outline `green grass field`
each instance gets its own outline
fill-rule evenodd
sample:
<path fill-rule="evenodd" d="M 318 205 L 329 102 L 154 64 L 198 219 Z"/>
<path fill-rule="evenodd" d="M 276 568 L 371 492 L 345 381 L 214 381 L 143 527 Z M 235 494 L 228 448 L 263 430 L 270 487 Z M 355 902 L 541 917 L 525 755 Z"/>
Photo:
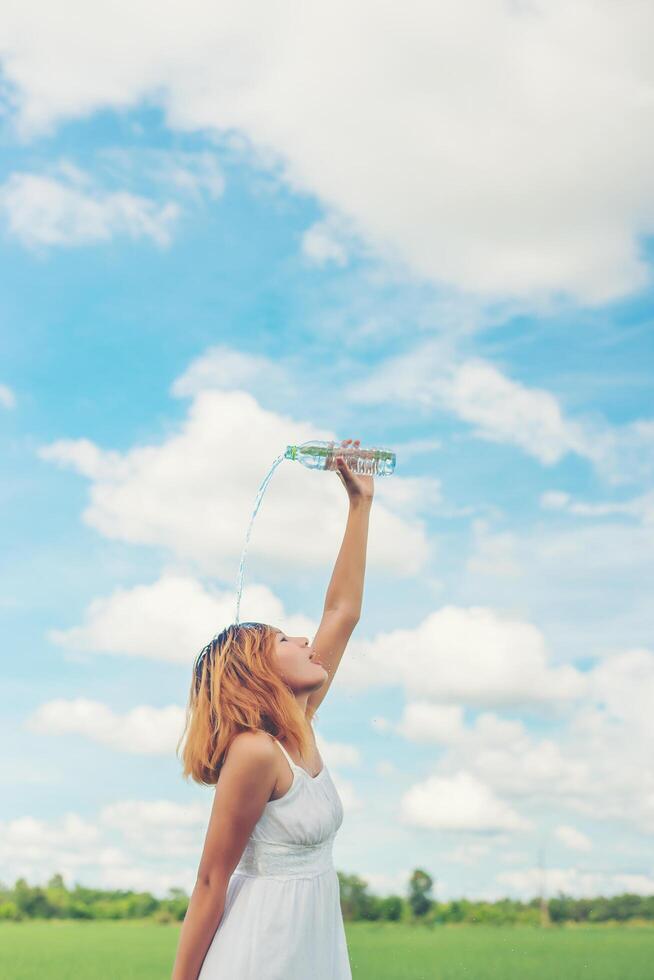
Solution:
<path fill-rule="evenodd" d="M 583 980 L 652 980 L 654 976 L 654 928 L 600 926 L 544 930 L 522 927 L 453 926 L 427 929 L 387 923 L 353 923 L 346 926 L 354 980 Z M 177 927 L 137 922 L 29 922 L 0 924 L 0 980 L 168 980 L 178 934 Z"/>

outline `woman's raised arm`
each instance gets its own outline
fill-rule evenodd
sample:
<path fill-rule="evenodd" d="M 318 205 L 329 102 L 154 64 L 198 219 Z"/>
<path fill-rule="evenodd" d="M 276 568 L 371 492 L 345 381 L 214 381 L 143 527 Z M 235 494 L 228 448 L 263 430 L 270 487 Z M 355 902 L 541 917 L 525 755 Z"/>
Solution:
<path fill-rule="evenodd" d="M 366 560 L 369 514 L 374 494 L 374 480 L 372 476 L 356 474 L 349 469 L 343 456 L 336 456 L 337 473 L 347 492 L 349 500 L 349 513 L 344 536 L 325 597 L 324 611 L 341 610 L 357 618 L 361 611 Z M 342 448 L 347 448 L 350 443 L 356 448 L 361 440 L 343 440 Z"/>

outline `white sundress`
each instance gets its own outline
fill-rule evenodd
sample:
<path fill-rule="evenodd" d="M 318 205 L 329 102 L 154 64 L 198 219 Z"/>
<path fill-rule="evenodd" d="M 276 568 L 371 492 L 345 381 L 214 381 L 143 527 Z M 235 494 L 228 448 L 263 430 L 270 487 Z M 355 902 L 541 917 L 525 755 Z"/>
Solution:
<path fill-rule="evenodd" d="M 292 760 L 282 744 L 276 740 L 292 768 L 293 782 L 284 796 L 267 802 L 228 884 L 224 912 L 198 975 L 198 980 L 352 980 L 339 894 L 339 883 L 332 856 L 333 841 L 343 819 L 342 802 L 326 766 L 314 777 Z"/>

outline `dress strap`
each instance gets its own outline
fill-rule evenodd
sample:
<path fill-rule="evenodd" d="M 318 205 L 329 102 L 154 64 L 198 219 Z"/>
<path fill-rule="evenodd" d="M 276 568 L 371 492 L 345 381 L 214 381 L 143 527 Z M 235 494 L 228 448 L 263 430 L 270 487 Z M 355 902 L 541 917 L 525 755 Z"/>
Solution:
<path fill-rule="evenodd" d="M 273 739 L 279 746 L 286 757 L 291 767 L 297 767 L 297 765 L 291 758 L 287 751 L 281 743 L 277 739 Z"/>

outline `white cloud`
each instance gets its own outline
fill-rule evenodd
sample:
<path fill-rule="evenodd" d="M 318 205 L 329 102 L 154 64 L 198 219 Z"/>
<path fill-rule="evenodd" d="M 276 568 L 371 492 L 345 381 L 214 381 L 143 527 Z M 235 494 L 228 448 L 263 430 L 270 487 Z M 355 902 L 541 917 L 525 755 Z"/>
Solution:
<path fill-rule="evenodd" d="M 315 193 L 329 207 L 349 216 L 361 234 L 385 256 L 428 279 L 491 295 L 523 295 L 537 300 L 566 293 L 594 305 L 642 288 L 648 281 L 647 265 L 638 245 L 653 225 L 654 153 L 648 103 L 642 96 L 653 80 L 647 42 L 653 28 L 651 6 L 553 2 L 541 6 L 475 1 L 405 6 L 399 30 L 395 8 L 337 2 L 326 9 L 313 7 L 300 19 L 292 2 L 227 8 L 193 0 L 182 12 L 143 0 L 106 7 L 76 7 L 74 16 L 44 16 L 42 2 L 28 0 L 5 13 L 0 53 L 23 136 L 43 132 L 61 120 L 116 106 L 121 111 L 146 99 L 163 103 L 169 124 L 182 130 L 217 130 L 239 138 L 298 191 Z M 126 50 L 124 36 L 140 39 Z"/>
<path fill-rule="evenodd" d="M 543 389 L 529 388 L 507 377 L 489 363 L 477 359 L 464 362 L 454 369 L 449 386 L 442 396 L 448 408 L 458 417 L 474 426 L 474 432 L 479 438 L 500 443 L 513 443 L 545 464 L 555 463 L 570 450 L 587 456 L 590 452 L 590 445 L 581 427 L 576 423 L 565 419 L 556 398 Z"/>
<path fill-rule="evenodd" d="M 23 875 L 32 884 L 45 882 L 56 872 L 61 873 L 69 886 L 80 881 L 92 887 L 147 889 L 162 897 L 173 885 L 190 891 L 193 886 L 205 828 L 208 822 L 211 801 L 208 795 L 205 800 L 188 804 L 177 804 L 171 801 L 119 801 L 102 809 L 95 819 L 85 819 L 72 812 L 50 821 L 27 816 L 0 823 L 0 860 L 5 878 L 11 880 Z"/>
<path fill-rule="evenodd" d="M 127 181 L 133 179 L 135 174 L 140 178 L 145 178 L 181 195 L 189 195 L 197 200 L 206 194 L 211 200 L 217 200 L 224 194 L 225 180 L 216 154 L 210 151 L 161 150 L 150 147 L 128 148 L 114 147 L 101 149 L 98 154 L 99 169 L 111 171 L 112 177 Z"/>
<path fill-rule="evenodd" d="M 375 490 L 375 498 L 398 513 L 405 513 L 407 517 L 413 514 L 423 513 L 427 514 L 436 512 L 440 509 L 442 502 L 441 483 L 440 479 L 432 477 L 403 477 L 398 480 L 394 474 L 392 480 L 377 479 Z"/>
<path fill-rule="evenodd" d="M 256 492 L 271 461 L 291 443 L 336 438 L 332 433 L 263 409 L 252 396 L 242 391 L 199 390 L 180 429 L 158 445 L 136 446 L 124 453 L 104 451 L 88 440 L 59 440 L 40 449 L 41 458 L 74 468 L 92 481 L 91 502 L 82 514 L 84 522 L 109 538 L 166 548 L 182 560 L 192 559 L 204 572 L 234 581 Z M 263 501 L 248 552 L 248 574 L 263 567 L 270 577 L 285 578 L 291 568 L 320 568 L 335 561 L 335 543 L 343 536 L 348 498 L 334 473 L 315 473 L 296 463 L 285 461 L 277 470 Z M 378 502 L 370 515 L 369 563 L 398 576 L 414 576 L 427 560 L 429 549 L 423 522 L 398 517 L 389 504 Z"/>
<path fill-rule="evenodd" d="M 478 865 L 479 861 L 487 856 L 492 850 L 490 844 L 479 841 L 466 841 L 455 847 L 452 851 L 448 851 L 448 860 L 453 863 L 473 866 Z"/>
<path fill-rule="evenodd" d="M 361 763 L 361 753 L 358 747 L 348 743 L 327 741 L 323 736 L 316 733 L 316 738 L 320 754 L 330 769 L 335 767 L 356 768 L 360 767 Z"/>
<path fill-rule="evenodd" d="M 59 465 L 68 466 L 90 479 L 99 480 L 105 480 L 116 479 L 119 473 L 124 479 L 128 472 L 128 468 L 120 452 L 103 450 L 88 439 L 80 438 L 75 440 L 60 440 L 52 444 L 40 448 L 39 455 L 42 459 L 56 461 Z"/>
<path fill-rule="evenodd" d="M 654 701 L 654 653 L 645 649 L 632 649 L 618 652 L 599 663 L 590 674 L 591 692 L 608 717 L 621 721 L 627 721 L 645 734 L 651 727 L 651 714 Z"/>
<path fill-rule="evenodd" d="M 336 683 L 357 690 L 381 686 L 402 686 L 410 698 L 446 703 L 464 702 L 473 705 L 545 704 L 571 700 L 580 696 L 585 688 L 583 677 L 571 666 L 552 667 L 549 663 L 544 638 L 537 628 L 530 624 L 482 607 L 461 608 L 446 606 L 429 615 L 413 629 L 400 629 L 380 634 L 369 640 L 352 640 L 352 652 L 342 663 Z"/>
<path fill-rule="evenodd" d="M 234 620 L 235 610 L 234 592 L 230 590 L 208 590 L 193 577 L 165 570 L 159 579 L 150 584 L 116 589 L 109 596 L 96 598 L 87 607 L 84 624 L 72 628 L 51 630 L 47 637 L 65 649 L 141 657 L 174 663 L 191 663 L 209 639 Z M 243 589 L 240 621 L 253 620 L 278 625 L 294 635 L 313 636 L 318 625 L 301 614 L 287 614 L 279 598 L 266 586 L 253 584 Z"/>
<path fill-rule="evenodd" d="M 617 652 L 599 661 L 584 674 L 583 699 L 549 720 L 548 734 L 531 731 L 523 721 L 482 711 L 471 724 L 464 724 L 460 707 L 438 705 L 422 700 L 406 704 L 402 721 L 392 728 L 413 742 L 434 742 L 442 747 L 434 779 L 450 779 L 463 771 L 512 804 L 530 807 L 540 813 L 557 814 L 560 821 L 555 836 L 568 846 L 579 850 L 590 847 L 588 839 L 567 822 L 573 812 L 595 821 L 617 822 L 645 835 L 654 834 L 654 778 L 649 761 L 654 753 L 654 733 L 650 722 L 654 691 L 654 653 L 638 649 Z"/>
<path fill-rule="evenodd" d="M 99 814 L 99 824 L 103 827 L 119 831 L 123 837 L 124 841 L 141 849 L 149 843 L 159 853 L 170 853 L 169 849 L 162 837 L 170 838 L 176 834 L 180 840 L 184 839 L 184 845 L 180 850 L 181 855 L 187 853 L 189 830 L 193 835 L 193 848 L 197 848 L 201 832 L 207 827 L 211 806 L 211 797 L 207 794 L 206 798 L 189 803 L 179 803 L 168 800 L 125 800 L 106 805 Z"/>
<path fill-rule="evenodd" d="M 637 420 L 619 427 L 613 427 L 603 420 L 568 417 L 558 399 L 548 390 L 528 386 L 508 377 L 494 365 L 480 358 L 460 359 L 441 338 L 424 342 L 406 352 L 387 359 L 361 381 L 346 388 L 346 397 L 354 404 L 404 403 L 426 413 L 444 411 L 471 425 L 474 436 L 487 441 L 515 446 L 545 465 L 554 465 L 570 453 L 588 459 L 610 481 L 619 483 L 651 472 L 651 451 L 654 446 L 654 423 L 648 420 Z M 545 497 L 546 505 L 565 506 L 560 497 Z"/>
<path fill-rule="evenodd" d="M 400 771 L 396 764 L 388 760 L 382 760 L 375 765 L 375 770 L 380 777 L 387 778 L 392 778 L 398 775 Z"/>
<path fill-rule="evenodd" d="M 0 384 L 0 405 L 8 409 L 13 409 L 16 404 L 15 394 L 10 387 L 4 384 Z"/>
<path fill-rule="evenodd" d="M 531 868 L 524 870 L 498 872 L 497 882 L 508 887 L 516 895 L 527 899 L 539 894 L 544 880 L 546 896 L 552 897 L 561 892 L 574 897 L 588 897 L 598 895 L 613 895 L 627 892 L 646 895 L 654 893 L 654 875 L 636 874 L 625 872 L 608 872 L 588 870 L 576 868 L 548 868 L 543 879 L 543 871 L 539 868 Z"/>
<path fill-rule="evenodd" d="M 470 773 L 460 771 L 449 777 L 434 775 L 412 786 L 403 796 L 401 802 L 401 821 L 406 824 L 436 830 L 483 832 L 527 830 L 530 823 L 491 790 L 486 784 Z"/>
<path fill-rule="evenodd" d="M 624 647 L 647 644 L 654 628 L 654 608 L 642 586 L 654 576 L 654 525 L 614 517 L 573 522 L 549 519 L 523 526 L 517 534 L 506 520 L 494 524 L 480 520 L 473 522 L 473 547 L 466 562 L 466 576 L 461 579 L 454 597 L 460 603 L 473 602 L 481 597 L 488 606 L 518 609 L 544 629 L 558 660 L 575 660 L 581 656 L 602 656 Z"/>
<path fill-rule="evenodd" d="M 536 802 L 541 806 L 561 803 L 574 806 L 592 788 L 592 762 L 565 745 L 565 726 L 558 725 L 555 737 L 538 738 L 531 734 L 523 722 L 503 718 L 491 712 L 480 713 L 472 724 L 464 725 L 462 707 L 455 705 L 438 705 L 423 701 L 409 702 L 405 706 L 403 718 L 394 730 L 407 739 L 419 743 L 435 743 L 447 749 L 438 760 L 438 777 L 448 778 L 462 770 L 486 784 L 494 791 L 513 800 Z"/>
<path fill-rule="evenodd" d="M 396 731 L 408 740 L 419 742 L 447 743 L 460 738 L 463 731 L 463 711 L 460 705 L 436 705 L 430 702 L 416 701 L 410 701 L 405 706 L 402 720 L 396 727 Z"/>
<path fill-rule="evenodd" d="M 651 723 L 651 707 L 654 694 L 654 654 L 651 650 L 625 650 L 607 657 L 594 668 L 589 677 L 593 696 L 570 719 L 567 752 L 587 760 L 592 779 L 579 788 L 576 809 L 583 814 L 629 824 L 648 836 L 654 834 L 654 780 L 650 760 L 654 754 L 654 730 Z"/>
<path fill-rule="evenodd" d="M 280 364 L 264 356 L 238 351 L 224 345 L 216 345 L 209 348 L 191 362 L 185 371 L 174 382 L 170 390 L 175 397 L 193 397 L 205 388 L 227 390 L 248 389 L 254 384 L 260 382 L 270 385 L 286 385 L 289 380 L 287 373 Z"/>
<path fill-rule="evenodd" d="M 70 174 L 67 181 L 33 173 L 13 173 L 0 188 L 0 213 L 4 213 L 9 233 L 27 247 L 52 246 L 73 246 L 108 240 L 116 235 L 126 234 L 133 238 L 148 237 L 161 247 L 170 243 L 172 226 L 179 214 L 179 207 L 171 201 L 163 204 L 126 191 L 107 192 L 89 186 L 84 175 Z"/>
<path fill-rule="evenodd" d="M 85 862 L 89 854 L 93 853 L 95 862 L 99 859 L 102 849 L 101 835 L 96 825 L 73 813 L 69 813 L 51 822 L 30 816 L 25 816 L 0 823 L 0 863 L 3 868 L 3 880 L 23 876 L 31 880 L 46 880 L 56 871 L 67 873 L 71 879 L 74 874 Z"/>
<path fill-rule="evenodd" d="M 592 842 L 589 837 L 573 826 L 567 825 L 561 825 L 556 827 L 554 833 L 558 840 L 571 850 L 586 852 L 592 850 L 593 846 Z"/>
<path fill-rule="evenodd" d="M 343 239 L 340 224 L 331 217 L 323 220 L 316 222 L 304 232 L 302 239 L 302 253 L 312 262 L 321 266 L 331 262 L 343 267 L 348 261 L 348 253 L 347 246 Z"/>
<path fill-rule="evenodd" d="M 520 579 L 524 573 L 516 549 L 516 538 L 513 532 L 503 532 L 493 529 L 487 520 L 479 518 L 472 521 L 473 543 L 474 550 L 466 562 L 466 571 L 478 575 L 514 580 Z"/>
<path fill-rule="evenodd" d="M 654 524 L 654 492 L 647 492 L 632 499 L 620 501 L 592 502 L 576 501 L 567 493 L 559 491 L 547 491 L 540 495 L 540 506 L 546 510 L 562 511 L 581 517 L 595 518 L 619 516 L 631 517 L 649 525 Z"/>
<path fill-rule="evenodd" d="M 95 844 L 99 836 L 97 827 L 73 813 L 68 813 L 51 825 L 43 820 L 28 816 L 15 819 L 6 824 L 2 842 L 6 848 L 11 846 L 38 849 L 53 845 L 64 847 L 73 847 L 77 844 Z"/>
<path fill-rule="evenodd" d="M 90 739 L 118 750 L 134 754 L 161 755 L 172 755 L 183 730 L 184 722 L 184 709 L 173 704 L 160 709 L 145 705 L 138 706 L 123 714 L 115 713 L 103 703 L 82 698 L 72 700 L 60 699 L 44 703 L 28 718 L 27 727 L 32 731 L 45 735 L 75 735 Z"/>
<path fill-rule="evenodd" d="M 452 738 L 449 754 L 441 761 L 442 768 L 448 772 L 462 767 L 486 781 L 496 791 L 515 799 L 552 803 L 553 799 L 575 802 L 592 782 L 592 769 L 588 760 L 580 758 L 555 738 L 538 738 L 531 734 L 522 722 L 503 718 L 493 713 L 481 713 L 471 726 L 462 730 Z"/>
<path fill-rule="evenodd" d="M 442 440 L 435 438 L 424 438 L 396 444 L 396 451 L 398 456 L 403 460 L 418 456 L 430 454 L 442 448 Z"/>
<path fill-rule="evenodd" d="M 357 790 L 357 788 L 353 782 L 344 778 L 337 772 L 332 772 L 331 775 L 337 791 L 341 799 L 344 811 L 349 814 L 350 813 L 360 812 L 364 810 L 364 801 Z"/>
<path fill-rule="evenodd" d="M 570 499 L 569 494 L 559 491 L 548 491 L 540 495 L 540 504 L 544 509 L 553 510 L 562 510 L 567 508 Z"/>
<path fill-rule="evenodd" d="M 108 827 L 113 827 L 126 833 L 130 833 L 138 827 L 147 835 L 157 827 L 201 827 L 206 823 L 210 808 L 206 802 L 184 803 L 176 803 L 171 800 L 122 800 L 117 803 L 111 803 L 102 809 L 99 820 Z"/>

